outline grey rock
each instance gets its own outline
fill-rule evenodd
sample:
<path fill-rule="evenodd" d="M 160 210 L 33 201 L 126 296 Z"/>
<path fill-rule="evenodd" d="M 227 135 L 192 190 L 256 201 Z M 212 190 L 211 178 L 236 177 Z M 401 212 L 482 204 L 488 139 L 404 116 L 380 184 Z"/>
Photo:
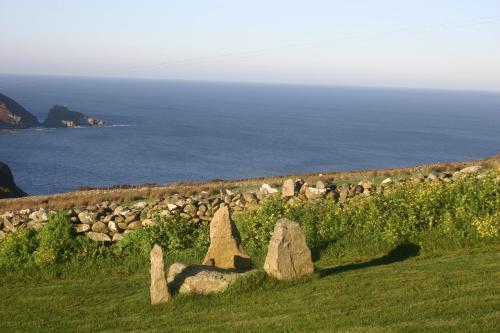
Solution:
<path fill-rule="evenodd" d="M 393 183 L 393 180 L 392 179 L 388 177 L 389 178 L 387 178 L 383 180 L 382 179 L 381 185 L 389 185 Z"/>
<path fill-rule="evenodd" d="M 308 187 L 305 192 L 306 197 L 311 200 L 321 198 L 326 194 L 326 189 L 324 188 L 320 189 L 311 187 Z"/>
<path fill-rule="evenodd" d="M 292 197 L 299 192 L 300 188 L 299 183 L 298 182 L 291 179 L 286 179 L 283 184 L 282 191 L 282 197 Z"/>
<path fill-rule="evenodd" d="M 140 214 L 138 213 L 131 213 L 125 217 L 125 223 L 129 223 L 140 220 Z"/>
<path fill-rule="evenodd" d="M 98 233 L 106 233 L 109 231 L 108 228 L 105 223 L 99 221 L 99 222 L 94 223 L 92 226 L 92 231 Z"/>
<path fill-rule="evenodd" d="M 173 281 L 177 275 L 181 274 L 187 267 L 186 265 L 182 263 L 176 262 L 177 263 L 173 263 L 169 268 L 168 274 L 167 277 L 167 282 L 169 282 L 169 283 Z"/>
<path fill-rule="evenodd" d="M 325 184 L 322 180 L 318 180 L 316 183 L 316 189 L 324 189 L 326 188 Z"/>
<path fill-rule="evenodd" d="M 184 269 L 182 273 L 178 274 L 169 285 L 173 290 L 177 290 L 181 294 L 202 294 L 204 295 L 223 292 L 233 283 L 239 279 L 244 277 L 251 272 L 244 273 L 225 270 L 201 265 L 191 266 Z"/>
<path fill-rule="evenodd" d="M 286 219 L 281 219 L 276 224 L 269 245 L 267 254 L 264 265 L 264 269 L 269 275 L 278 279 L 291 279 L 312 274 L 314 269 L 311 257 L 311 252 L 307 245 L 305 234 L 297 223 L 291 221 Z"/>
<path fill-rule="evenodd" d="M 114 235 L 113 233 L 112 241 L 115 242 L 122 240 L 124 238 L 123 234 L 119 233 L 115 233 Z"/>
<path fill-rule="evenodd" d="M 269 194 L 277 193 L 279 191 L 275 188 L 273 188 L 268 184 L 263 184 L 260 189 L 261 192 Z"/>
<path fill-rule="evenodd" d="M 110 242 L 111 240 L 111 239 L 108 234 L 103 233 L 99 233 L 90 231 L 91 232 L 86 233 L 86 236 L 90 239 L 95 241 L 104 242 Z"/>
<path fill-rule="evenodd" d="M 83 233 L 88 231 L 92 228 L 91 227 L 89 224 L 76 224 L 75 227 L 77 233 Z"/>
<path fill-rule="evenodd" d="M 142 222 L 140 221 L 135 221 L 128 224 L 127 229 L 130 230 L 137 230 L 142 228 Z"/>
<path fill-rule="evenodd" d="M 458 172 L 463 174 L 466 173 L 473 173 L 477 172 L 482 169 L 482 166 L 478 165 L 473 165 L 475 166 L 470 166 L 462 169 Z"/>
<path fill-rule="evenodd" d="M 79 219 L 81 223 L 89 224 L 91 225 L 95 223 L 96 222 L 97 214 L 90 212 L 85 211 L 78 214 L 78 219 Z"/>

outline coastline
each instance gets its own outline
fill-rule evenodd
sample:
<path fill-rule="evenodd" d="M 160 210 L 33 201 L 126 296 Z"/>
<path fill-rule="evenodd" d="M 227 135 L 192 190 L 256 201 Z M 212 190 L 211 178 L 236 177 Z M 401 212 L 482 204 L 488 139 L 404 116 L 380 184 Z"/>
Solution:
<path fill-rule="evenodd" d="M 426 164 L 402 167 L 344 171 L 329 171 L 309 173 L 288 174 L 276 176 L 238 179 L 217 179 L 205 182 L 172 182 L 164 185 L 154 184 L 126 185 L 117 185 L 110 187 L 95 188 L 45 195 L 32 195 L 20 198 L 0 199 L 0 212 L 29 208 L 33 209 L 44 208 L 51 210 L 68 209 L 77 205 L 82 202 L 88 205 L 92 205 L 107 200 L 133 201 L 142 198 L 158 198 L 171 195 L 176 193 L 184 195 L 198 194 L 203 191 L 208 192 L 236 189 L 257 189 L 264 183 L 273 186 L 280 186 L 286 178 L 301 178 L 312 184 L 319 180 L 328 180 L 336 183 L 355 182 L 366 180 L 375 180 L 388 177 L 406 177 L 418 175 L 426 175 L 434 171 L 441 172 L 452 172 L 473 165 L 481 165 L 488 168 L 500 168 L 500 152 L 495 155 L 477 160 Z"/>

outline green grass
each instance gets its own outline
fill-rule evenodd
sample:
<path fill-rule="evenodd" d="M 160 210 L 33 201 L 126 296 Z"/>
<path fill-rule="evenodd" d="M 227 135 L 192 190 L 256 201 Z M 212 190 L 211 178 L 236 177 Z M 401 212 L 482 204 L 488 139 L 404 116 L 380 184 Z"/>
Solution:
<path fill-rule="evenodd" d="M 284 217 L 297 221 L 304 231 L 316 262 L 316 273 L 310 278 L 283 283 L 269 278 L 259 270 L 223 294 L 210 296 L 176 296 L 168 305 L 154 306 L 149 305 L 149 252 L 152 244 L 158 243 L 166 250 L 168 262 L 200 263 L 208 246 L 208 227 L 191 224 L 179 217 L 156 219 L 156 225 L 129 234 L 114 246 L 103 246 L 76 235 L 69 220 L 63 213 L 51 215 L 41 232 L 23 230 L 10 234 L 0 242 L 0 332 L 281 332 L 428 332 L 500 332 L 500 199 L 499 170 L 491 170 L 480 179 L 472 175 L 464 176 L 451 183 L 396 184 L 389 190 L 364 198 L 353 198 L 340 205 L 331 200 L 289 203 L 277 198 L 268 200 L 257 207 L 232 215 L 242 235 L 242 243 L 258 267 L 262 267 L 269 239 L 277 219 Z"/>
<path fill-rule="evenodd" d="M 384 256 L 350 257 L 323 256 L 316 264 L 316 274 L 310 278 L 288 282 L 280 282 L 266 278 L 263 274 L 255 274 L 251 281 L 244 281 L 224 294 L 212 296 L 177 296 L 167 305 L 153 306 L 149 305 L 149 274 L 147 264 L 129 271 L 118 266 L 113 269 L 97 268 L 92 272 L 82 268 L 82 272 L 44 279 L 13 279 L 7 282 L 3 281 L 0 300 L 0 332 L 272 332 L 499 332 L 500 322 L 500 244 L 498 242 L 439 253 L 434 251 L 417 254 L 414 248 Z"/>

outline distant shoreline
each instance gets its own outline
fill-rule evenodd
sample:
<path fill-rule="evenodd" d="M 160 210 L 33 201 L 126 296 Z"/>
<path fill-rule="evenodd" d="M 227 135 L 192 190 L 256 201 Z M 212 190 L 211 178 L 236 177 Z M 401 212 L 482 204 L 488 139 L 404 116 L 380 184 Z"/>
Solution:
<path fill-rule="evenodd" d="M 483 159 L 463 161 L 426 164 L 403 167 L 345 171 L 332 171 L 289 174 L 267 177 L 248 178 L 228 180 L 219 179 L 203 182 L 172 182 L 164 185 L 156 184 L 145 184 L 131 185 L 125 184 L 108 187 L 91 188 L 61 193 L 57 193 L 46 195 L 32 195 L 20 198 L 0 199 L 0 212 L 17 209 L 45 207 L 49 209 L 62 209 L 71 207 L 74 203 L 88 198 L 89 203 L 107 200 L 130 200 L 134 198 L 151 196 L 158 197 L 168 194 L 177 193 L 198 193 L 202 191 L 217 191 L 222 189 L 259 187 L 264 183 L 279 186 L 286 178 L 301 178 L 310 183 L 325 179 L 332 179 L 337 182 L 400 176 L 419 175 L 426 175 L 434 171 L 455 171 L 473 165 L 480 165 L 490 168 L 500 168 L 500 152 L 495 155 Z"/>

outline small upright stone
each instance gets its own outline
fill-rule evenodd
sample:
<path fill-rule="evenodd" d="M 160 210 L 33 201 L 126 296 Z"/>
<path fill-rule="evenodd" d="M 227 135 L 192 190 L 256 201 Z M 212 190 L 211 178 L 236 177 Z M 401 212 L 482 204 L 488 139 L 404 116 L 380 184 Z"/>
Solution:
<path fill-rule="evenodd" d="M 152 249 L 150 253 L 151 265 L 151 271 L 150 269 L 151 279 L 150 292 L 151 298 L 151 304 L 167 303 L 170 297 L 165 276 L 164 268 L 163 251 L 159 245 L 155 244 Z"/>
<path fill-rule="evenodd" d="M 230 217 L 229 206 L 221 206 L 214 215 L 210 225 L 210 245 L 206 255 L 203 261 L 203 265 L 213 266 L 224 269 L 236 269 L 243 270 L 251 268 L 252 263 L 250 258 L 244 251 L 241 246 L 240 236 L 235 224 Z"/>
<path fill-rule="evenodd" d="M 306 238 L 299 224 L 286 219 L 281 219 L 276 224 L 269 244 L 268 251 L 265 261 L 264 268 L 267 274 L 278 279 L 291 279 L 312 274 L 314 269 L 311 256 L 311 252 L 306 243 Z"/>
<path fill-rule="evenodd" d="M 282 197 L 293 197 L 298 191 L 296 188 L 296 182 L 295 182 L 291 179 L 287 179 L 283 184 L 282 193 Z"/>

